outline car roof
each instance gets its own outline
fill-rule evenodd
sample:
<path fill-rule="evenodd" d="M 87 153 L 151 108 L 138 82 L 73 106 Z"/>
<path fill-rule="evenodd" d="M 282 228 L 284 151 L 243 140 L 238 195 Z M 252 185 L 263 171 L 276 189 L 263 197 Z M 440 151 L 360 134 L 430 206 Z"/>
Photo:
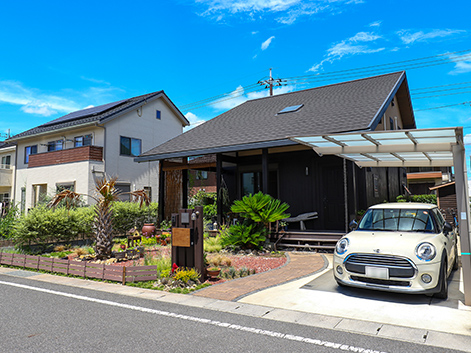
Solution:
<path fill-rule="evenodd" d="M 370 207 L 370 209 L 432 209 L 437 207 L 437 205 L 433 204 L 405 202 L 400 202 L 396 203 L 384 203 L 375 205 Z"/>

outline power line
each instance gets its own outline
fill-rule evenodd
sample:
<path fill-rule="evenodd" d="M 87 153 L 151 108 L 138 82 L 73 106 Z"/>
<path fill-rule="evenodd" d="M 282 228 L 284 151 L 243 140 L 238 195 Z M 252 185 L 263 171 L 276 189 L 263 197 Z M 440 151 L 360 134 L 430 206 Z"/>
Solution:
<path fill-rule="evenodd" d="M 353 78 L 374 73 L 380 73 L 396 69 L 409 70 L 441 65 L 458 62 L 471 60 L 471 49 L 451 52 L 425 57 L 384 64 L 367 66 L 367 67 L 336 71 L 328 73 L 320 73 L 307 75 L 295 76 L 283 80 L 293 84 L 300 83 L 309 83 L 323 81 L 330 81 L 343 78 Z M 240 88 L 234 91 L 224 93 L 198 101 L 190 103 L 180 106 L 181 110 L 186 111 L 198 109 L 232 99 L 239 98 L 247 93 L 262 90 L 256 86 L 262 82 L 266 84 L 269 80 L 267 82 L 261 81 L 255 84 L 251 84 Z M 444 85 L 418 89 L 419 90 L 429 89 L 448 86 L 449 85 Z M 404 66 L 397 66 L 404 63 L 414 63 Z M 430 61 L 420 62 L 420 61 L 428 60 Z M 451 86 L 460 84 L 450 84 Z M 439 60 L 429 60 L 429 59 L 438 59 Z M 424 92 L 424 94 L 433 92 Z M 431 97 L 422 97 L 426 99 Z M 469 53 L 462 55 L 457 54 Z M 455 88 L 458 89 L 465 89 L 463 88 Z M 237 92 L 239 89 L 240 93 Z"/>
<path fill-rule="evenodd" d="M 465 102 L 464 102 L 453 104 L 442 106 L 428 108 L 420 109 L 414 109 L 415 112 L 420 111 L 432 110 L 446 108 L 454 106 L 470 104 L 471 106 L 471 101 L 467 101 Z"/>

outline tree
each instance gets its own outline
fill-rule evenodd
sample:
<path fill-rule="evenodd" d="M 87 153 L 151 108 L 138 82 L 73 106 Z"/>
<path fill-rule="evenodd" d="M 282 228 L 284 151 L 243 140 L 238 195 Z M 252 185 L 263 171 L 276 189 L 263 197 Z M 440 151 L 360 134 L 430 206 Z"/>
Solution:
<path fill-rule="evenodd" d="M 118 201 L 120 195 L 127 194 L 131 195 L 133 201 L 139 202 L 140 206 L 144 204 L 149 205 L 150 201 L 148 196 L 144 190 L 140 190 L 124 193 L 119 191 L 116 187 L 117 177 L 108 178 L 106 175 L 101 178 L 95 179 L 95 184 L 97 197 L 88 195 L 96 201 L 95 207 L 94 228 L 96 240 L 96 245 L 95 250 L 97 258 L 103 259 L 111 256 L 113 232 L 112 215 L 112 210 L 111 206 L 114 201 Z M 86 194 L 77 193 L 70 190 L 63 190 L 55 195 L 48 205 L 50 207 L 55 207 L 64 199 L 66 203 L 66 207 L 70 207 L 78 202 L 81 196 Z"/>

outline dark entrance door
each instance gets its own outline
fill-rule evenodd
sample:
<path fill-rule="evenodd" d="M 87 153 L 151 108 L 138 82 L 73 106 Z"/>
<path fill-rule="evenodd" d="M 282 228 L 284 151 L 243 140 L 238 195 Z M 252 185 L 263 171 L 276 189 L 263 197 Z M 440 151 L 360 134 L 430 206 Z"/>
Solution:
<path fill-rule="evenodd" d="M 322 217 L 324 221 L 324 229 L 329 230 L 344 230 L 345 227 L 344 192 L 343 169 L 341 165 L 333 165 L 331 166 L 324 166 L 322 169 L 322 180 L 321 185 L 323 214 Z"/>

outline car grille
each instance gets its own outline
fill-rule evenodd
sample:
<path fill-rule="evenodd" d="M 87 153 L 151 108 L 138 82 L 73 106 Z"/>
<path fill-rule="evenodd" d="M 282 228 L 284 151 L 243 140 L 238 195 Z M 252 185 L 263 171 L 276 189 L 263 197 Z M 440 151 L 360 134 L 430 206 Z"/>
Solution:
<path fill-rule="evenodd" d="M 366 275 L 365 267 L 368 266 L 383 267 L 389 269 L 389 278 L 412 278 L 416 272 L 414 265 L 408 258 L 388 255 L 372 254 L 352 254 L 346 258 L 344 262 L 345 267 L 348 272 Z"/>
<path fill-rule="evenodd" d="M 389 280 L 384 280 L 371 278 L 355 276 L 351 276 L 352 280 L 361 282 L 369 284 L 385 285 L 390 286 L 410 287 L 410 283 L 409 281 Z"/>

